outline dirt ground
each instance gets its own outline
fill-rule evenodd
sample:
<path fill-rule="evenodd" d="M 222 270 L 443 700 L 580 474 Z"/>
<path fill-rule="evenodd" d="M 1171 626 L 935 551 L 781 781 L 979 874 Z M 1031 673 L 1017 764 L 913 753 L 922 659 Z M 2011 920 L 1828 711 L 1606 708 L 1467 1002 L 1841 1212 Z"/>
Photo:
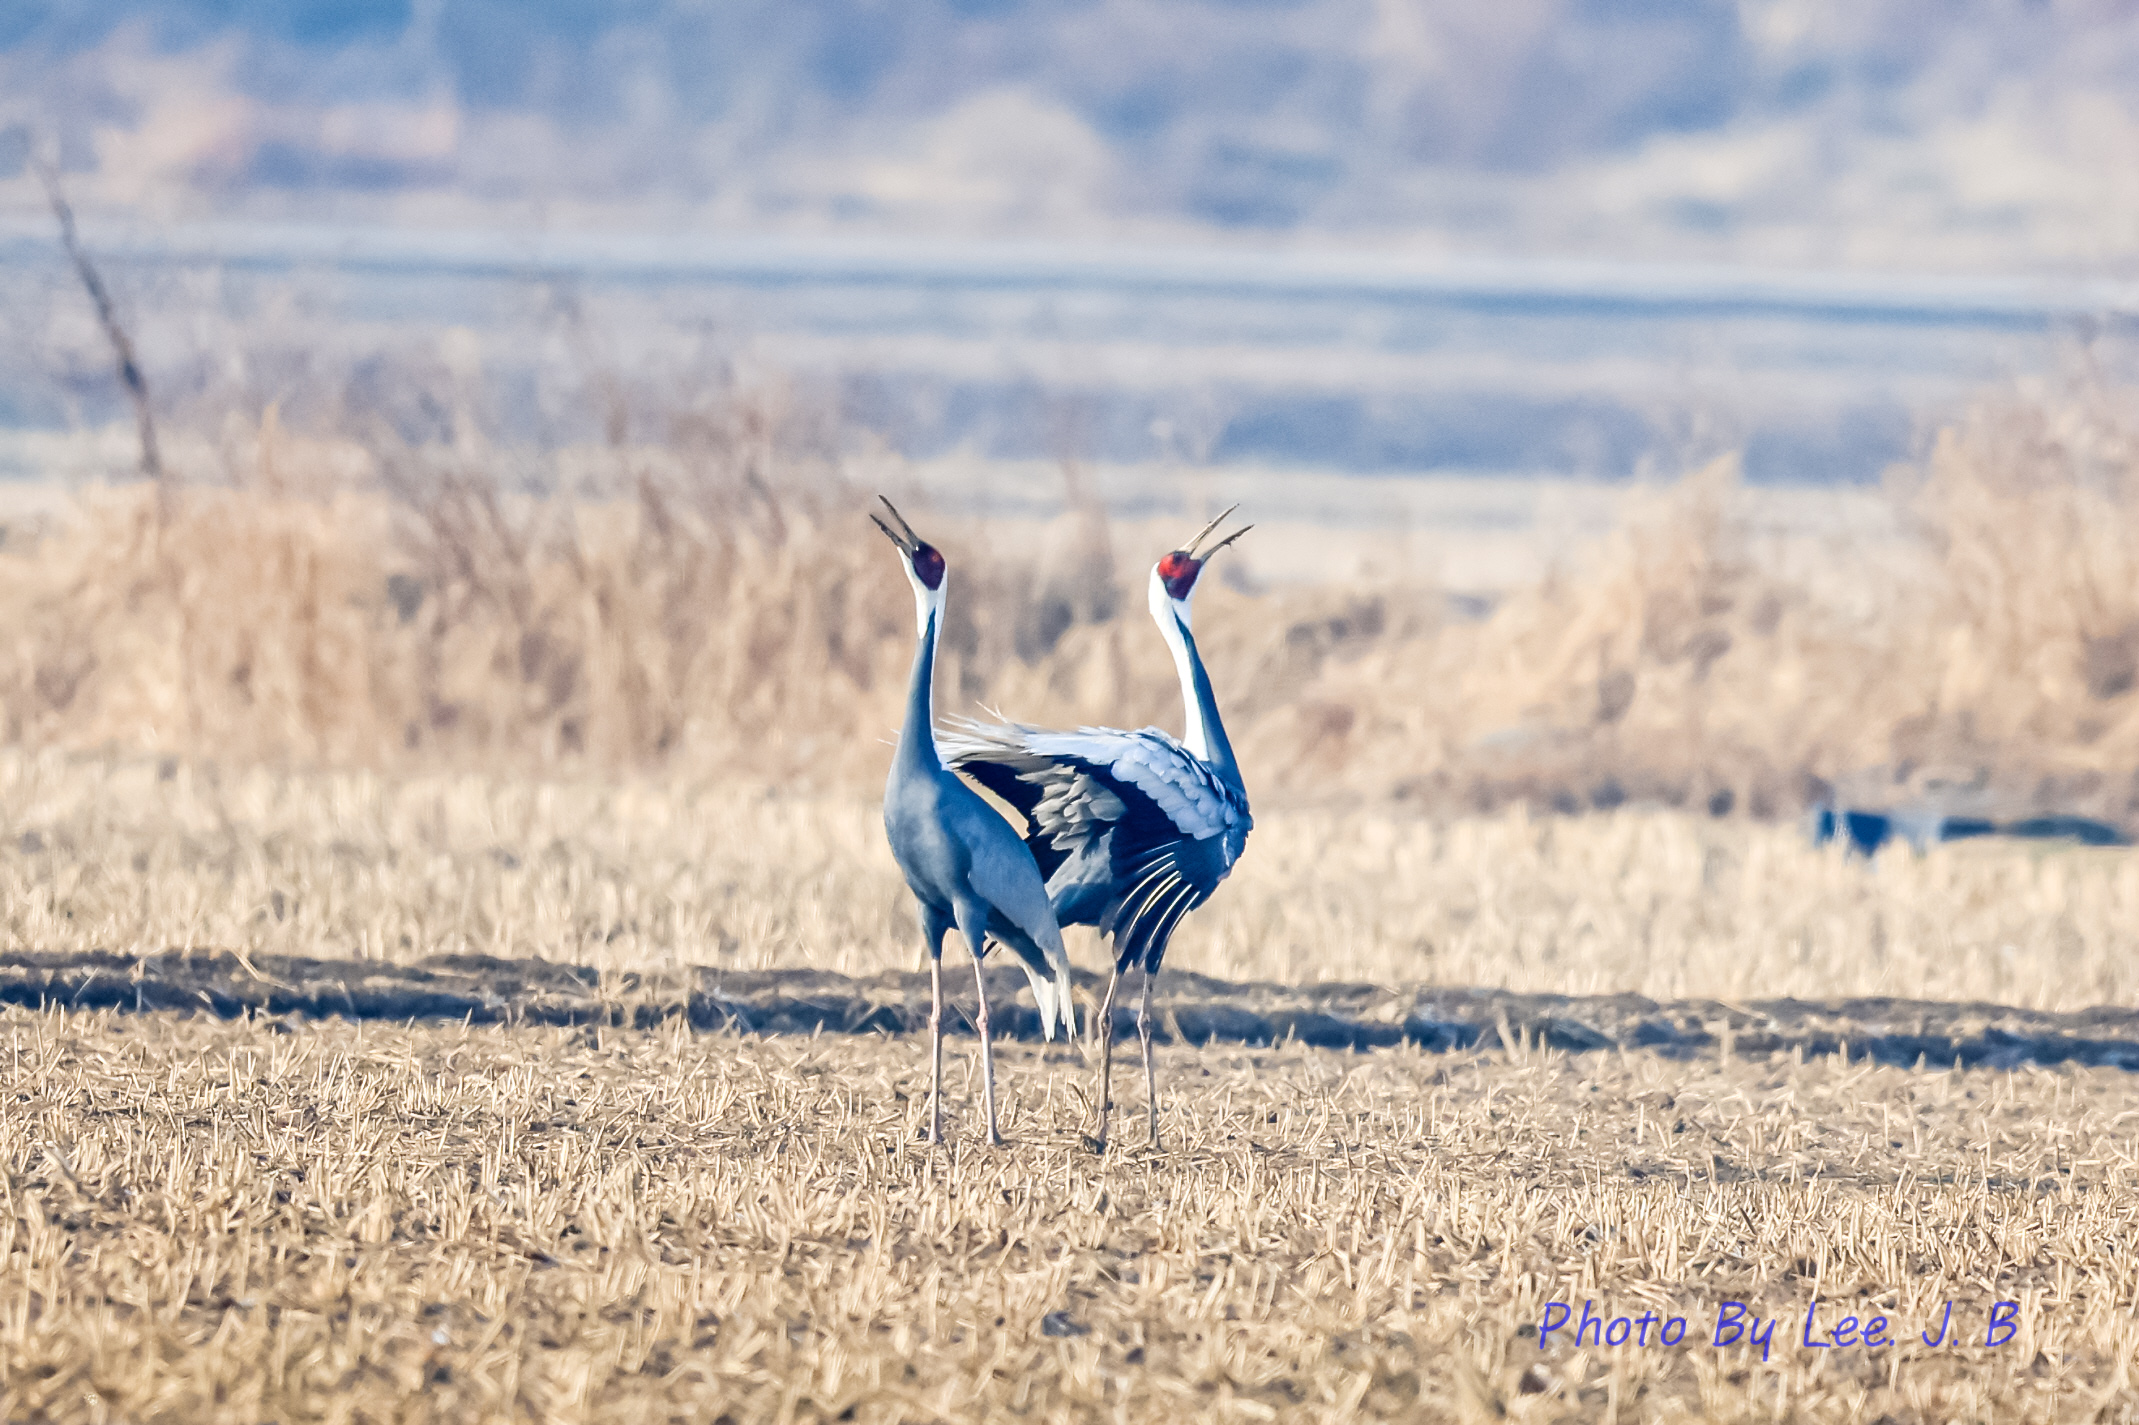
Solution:
<path fill-rule="evenodd" d="M 1164 1042 L 1304 1045 L 1355 1050 L 1409 1043 L 1433 1050 L 1539 1046 L 1578 1051 L 1641 1049 L 1678 1058 L 1789 1053 L 1914 1066 L 2062 1064 L 2139 1068 L 2139 1012 L 2112 1006 L 2068 1013 L 1890 998 L 1654 1001 L 1638 995 L 1555 995 L 1437 986 L 1237 983 L 1169 969 L 1155 986 L 1155 1037 Z M 143 956 L 94 952 L 0 952 L 0 1001 L 35 1008 L 171 1010 L 217 1014 L 649 1027 L 680 1017 L 697 1029 L 773 1033 L 923 1034 L 929 1013 L 930 977 L 919 972 L 853 976 L 819 970 L 743 971 L 702 968 L 664 973 L 600 973 L 590 967 L 469 955 L 434 956 L 410 965 L 182 948 Z M 988 975 L 992 1022 L 1005 1039 L 1040 1039 L 1040 1022 L 1020 972 L 998 964 Z M 972 993 L 961 956 L 949 964 L 951 1033 L 971 1033 Z M 1105 980 L 1077 972 L 1081 1017 L 1096 1013 Z M 1118 1036 L 1135 1034 L 1134 1011 L 1123 1003 L 1114 1010 Z"/>

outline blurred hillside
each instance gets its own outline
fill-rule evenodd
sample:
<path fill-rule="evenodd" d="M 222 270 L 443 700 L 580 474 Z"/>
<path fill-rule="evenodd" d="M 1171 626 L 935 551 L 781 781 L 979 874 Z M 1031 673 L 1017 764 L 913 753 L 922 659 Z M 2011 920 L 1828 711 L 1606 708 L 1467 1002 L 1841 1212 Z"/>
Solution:
<path fill-rule="evenodd" d="M 1483 7 L 1410 0 L 853 0 L 510 4 L 487 0 L 15 0 L 0 12 L 0 206 L 35 207 L 19 169 L 33 141 L 54 145 L 88 205 L 153 215 L 791 230 L 829 228 L 1061 236 L 1240 232 L 1391 237 L 1474 250 L 1922 268 L 2132 268 L 2139 226 L 2139 10 L 2124 0 L 1703 0 L 1683 5 L 1533 0 Z"/>

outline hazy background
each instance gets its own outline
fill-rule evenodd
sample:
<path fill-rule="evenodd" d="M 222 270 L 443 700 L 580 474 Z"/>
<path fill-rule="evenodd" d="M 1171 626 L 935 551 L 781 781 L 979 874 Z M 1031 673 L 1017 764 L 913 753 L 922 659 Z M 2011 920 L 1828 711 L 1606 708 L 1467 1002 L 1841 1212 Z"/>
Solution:
<path fill-rule="evenodd" d="M 0 16 L 0 426 L 16 432 L 98 427 L 121 414 L 102 341 L 58 255 L 28 157 L 40 150 L 59 162 L 167 402 L 309 410 L 374 403 L 383 367 L 480 368 L 498 430 L 518 440 L 600 435 L 550 399 L 565 346 L 643 398 L 724 374 L 801 380 L 847 425 L 903 456 L 1592 479 L 1675 471 L 1734 450 L 1755 482 L 1868 482 L 1982 389 L 2051 370 L 2139 304 L 2139 8 L 2127 3 L 1744 1 L 1737 3 L 1070 2 L 494 3 L 490 0 L 14 0 Z M 24 475 L 51 464 L 20 438 L 0 439 L 0 468 Z"/>
<path fill-rule="evenodd" d="M 2139 32 L 2132 5 L 2106 0 L 1748 0 L 1676 4 L 1525 0 L 1485 7 L 1370 0 L 1156 3 L 1151 0 L 510 3 L 476 0 L 15 0 L 0 23 L 0 121 L 17 156 L 33 131 L 55 140 L 84 197 L 167 221 L 227 217 L 692 231 L 854 231 L 1025 237 L 1334 240 L 1436 251 L 1980 271 L 2127 272 L 2139 234 Z"/>
<path fill-rule="evenodd" d="M 2139 445 L 2129 331 L 2139 307 L 2139 5 L 2099 3 L 1501 3 L 685 3 L 15 1 L 0 13 L 0 527 L 0 714 L 17 742 L 320 762 L 699 767 L 725 777 L 870 789 L 907 658 L 903 586 L 856 509 L 887 488 L 942 536 L 961 572 L 945 696 L 1046 721 L 1164 720 L 1177 698 L 1140 613 L 1143 570 L 1191 522 L 1237 499 L 1261 528 L 1229 554 L 1202 632 L 1260 797 L 1599 808 L 1634 801 L 1785 817 L 1839 786 L 1989 809 L 2139 813 Z M 39 161 L 59 172 L 142 358 L 172 478 L 139 491 L 134 426 L 106 338 L 56 240 Z"/>

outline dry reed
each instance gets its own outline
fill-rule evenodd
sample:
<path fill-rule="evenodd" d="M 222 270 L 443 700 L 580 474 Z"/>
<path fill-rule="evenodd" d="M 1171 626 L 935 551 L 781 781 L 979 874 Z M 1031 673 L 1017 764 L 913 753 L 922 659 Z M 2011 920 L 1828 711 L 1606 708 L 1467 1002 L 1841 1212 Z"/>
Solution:
<path fill-rule="evenodd" d="M 904 588 L 859 513 L 866 496 L 805 410 L 742 397 L 672 428 L 668 444 L 517 457 L 470 437 L 426 445 L 300 438 L 270 419 L 227 435 L 219 457 L 163 505 L 124 489 L 90 496 L 49 534 L 0 547 L 0 603 L 15 634 L 0 650 L 0 719 L 18 744 L 348 767 L 645 771 L 832 792 L 873 786 L 909 656 Z M 1269 804 L 1343 798 L 1484 810 L 1516 799 L 1563 810 L 1641 802 L 1784 817 L 1833 786 L 1870 800 L 1924 793 L 2007 814 L 2042 808 L 2123 818 L 2134 809 L 2139 761 L 2139 440 L 2111 398 L 2082 395 L 1985 407 L 1893 483 L 1891 507 L 1903 531 L 1785 552 L 1755 526 L 1727 464 L 1635 501 L 1624 527 L 1586 558 L 1479 618 L 1454 617 L 1425 585 L 1208 590 L 1199 631 L 1255 792 Z M 953 558 L 943 690 L 947 710 L 990 704 L 1030 720 L 1134 725 L 1178 715 L 1171 671 L 1142 614 L 1143 551 L 1120 551 L 1090 500 L 1038 540 L 915 510 Z"/>

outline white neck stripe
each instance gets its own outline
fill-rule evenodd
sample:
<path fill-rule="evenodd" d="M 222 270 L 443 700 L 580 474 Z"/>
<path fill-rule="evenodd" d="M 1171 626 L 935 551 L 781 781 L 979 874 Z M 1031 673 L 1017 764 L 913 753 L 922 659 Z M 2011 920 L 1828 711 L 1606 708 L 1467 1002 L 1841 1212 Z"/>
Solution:
<path fill-rule="evenodd" d="M 1185 718 L 1184 746 L 1200 761 L 1209 761 L 1209 745 L 1200 702 L 1197 695 L 1187 642 L 1183 635 L 1190 618 L 1190 600 L 1175 601 L 1167 592 L 1163 581 L 1154 568 L 1150 586 L 1150 611 L 1173 655 L 1182 689 Z"/>

